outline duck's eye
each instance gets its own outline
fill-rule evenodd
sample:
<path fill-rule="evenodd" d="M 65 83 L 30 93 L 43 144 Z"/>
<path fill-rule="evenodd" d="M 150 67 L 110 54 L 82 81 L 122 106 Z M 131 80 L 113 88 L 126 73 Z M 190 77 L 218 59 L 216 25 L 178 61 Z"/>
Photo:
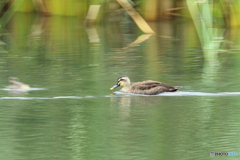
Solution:
<path fill-rule="evenodd" d="M 119 82 L 122 81 L 127 81 L 124 79 L 120 79 Z"/>
<path fill-rule="evenodd" d="M 122 85 L 120 84 L 125 81 L 124 79 L 119 79 L 118 81 L 118 85 Z"/>

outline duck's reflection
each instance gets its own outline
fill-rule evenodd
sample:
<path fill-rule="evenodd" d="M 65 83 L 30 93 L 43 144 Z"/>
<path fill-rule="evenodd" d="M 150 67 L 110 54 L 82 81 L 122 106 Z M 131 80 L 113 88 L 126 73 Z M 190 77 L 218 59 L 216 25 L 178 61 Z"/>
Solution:
<path fill-rule="evenodd" d="M 12 96 L 24 96 L 28 95 L 28 91 L 27 90 L 23 90 L 13 89 L 14 90 L 9 90 L 9 94 Z"/>
<path fill-rule="evenodd" d="M 148 104 L 159 103 L 163 97 L 159 96 L 134 96 L 126 94 L 121 94 L 116 97 L 112 97 L 110 100 L 111 100 L 111 106 L 117 107 L 118 109 L 119 114 L 122 118 L 126 118 L 130 116 L 132 107 L 133 103 L 135 105 L 133 106 L 146 107 L 150 105 Z"/>
<path fill-rule="evenodd" d="M 118 97 L 117 100 L 117 105 L 119 110 L 119 114 L 121 114 L 121 116 L 125 117 L 125 118 L 130 116 L 131 108 L 130 109 L 131 103 L 131 97 L 127 96 L 120 96 L 122 97 Z"/>

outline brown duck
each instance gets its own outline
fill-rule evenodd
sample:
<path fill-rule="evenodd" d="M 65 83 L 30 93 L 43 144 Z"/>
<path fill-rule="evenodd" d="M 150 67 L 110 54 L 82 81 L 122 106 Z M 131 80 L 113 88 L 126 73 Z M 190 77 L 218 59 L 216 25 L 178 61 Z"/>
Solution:
<path fill-rule="evenodd" d="M 18 81 L 20 80 L 16 77 L 11 77 L 10 76 L 9 81 L 10 84 L 8 88 L 13 89 L 29 89 L 30 87 L 30 86 L 21 82 Z"/>
<path fill-rule="evenodd" d="M 109 89 L 112 90 L 120 86 L 124 87 L 119 91 L 121 91 L 127 93 L 143 94 L 148 95 L 154 95 L 165 92 L 174 92 L 181 88 L 181 86 L 173 86 L 163 83 L 155 81 L 150 80 L 139 82 L 137 82 L 131 85 L 131 83 L 129 77 L 125 76 L 124 76 L 117 78 L 117 83 L 111 88 Z"/>

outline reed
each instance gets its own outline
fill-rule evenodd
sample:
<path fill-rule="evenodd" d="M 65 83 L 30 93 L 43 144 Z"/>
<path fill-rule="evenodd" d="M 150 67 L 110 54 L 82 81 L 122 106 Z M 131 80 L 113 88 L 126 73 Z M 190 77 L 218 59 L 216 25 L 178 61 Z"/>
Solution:
<path fill-rule="evenodd" d="M 13 9 L 14 11 L 25 12 L 34 12 L 35 10 L 32 0 L 17 0 L 13 1 Z"/>
<path fill-rule="evenodd" d="M 149 1 L 144 1 L 142 4 L 141 8 L 142 8 L 144 12 L 143 13 L 144 18 L 147 20 L 154 21 L 152 20 L 157 20 L 158 18 L 158 12 L 159 14 L 158 7 L 158 0 L 147 0 Z"/>
<path fill-rule="evenodd" d="M 229 11 L 230 11 L 229 15 L 230 13 L 230 25 L 233 26 L 239 26 L 240 24 L 240 17 L 239 19 L 240 11 L 240 0 L 237 0 L 233 1 L 229 1 L 228 5 L 227 3 L 226 6 L 230 8 Z"/>

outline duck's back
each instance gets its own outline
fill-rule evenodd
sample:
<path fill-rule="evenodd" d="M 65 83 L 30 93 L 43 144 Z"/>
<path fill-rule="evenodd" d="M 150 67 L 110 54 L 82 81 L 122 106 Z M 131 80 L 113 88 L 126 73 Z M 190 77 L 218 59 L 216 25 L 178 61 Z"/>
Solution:
<path fill-rule="evenodd" d="M 177 87 L 173 86 L 163 83 L 160 82 L 149 80 L 145 81 L 139 82 L 133 84 L 131 87 L 130 92 L 133 93 L 140 94 L 153 95 L 165 92 L 173 92 L 177 91 L 177 90 L 182 87 L 176 86 Z"/>

